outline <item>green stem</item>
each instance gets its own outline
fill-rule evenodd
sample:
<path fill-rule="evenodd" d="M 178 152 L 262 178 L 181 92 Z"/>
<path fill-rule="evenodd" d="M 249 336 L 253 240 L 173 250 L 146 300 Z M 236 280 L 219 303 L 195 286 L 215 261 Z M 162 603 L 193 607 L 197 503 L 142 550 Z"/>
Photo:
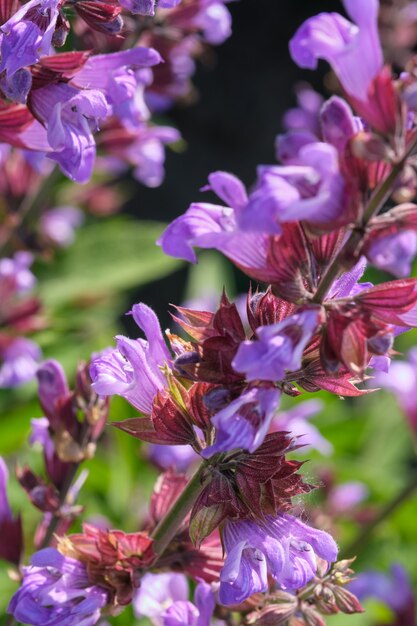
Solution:
<path fill-rule="evenodd" d="M 393 186 L 403 169 L 405 163 L 409 156 L 413 153 L 417 146 L 417 135 L 410 143 L 406 151 L 400 160 L 394 164 L 391 171 L 388 175 L 377 187 L 374 191 L 364 211 L 360 231 L 353 231 L 350 236 L 333 261 L 320 281 L 313 299 L 314 303 L 321 303 L 324 299 L 327 293 L 334 281 L 342 272 L 344 268 L 343 260 L 346 258 L 351 258 L 356 252 L 357 247 L 361 244 L 364 230 L 371 220 L 382 208 L 391 195 Z"/>
<path fill-rule="evenodd" d="M 392 501 L 386 505 L 374 519 L 370 523 L 365 526 L 357 538 L 349 545 L 345 548 L 339 558 L 342 559 L 349 558 L 353 555 L 359 554 L 362 548 L 367 544 L 376 528 L 387 519 L 404 503 L 405 503 L 417 488 L 417 473 L 409 484 L 408 483 Z"/>
<path fill-rule="evenodd" d="M 205 474 L 207 467 L 207 462 L 202 462 L 200 466 L 179 497 L 165 516 L 156 527 L 152 534 L 154 542 L 154 551 L 157 556 L 161 556 L 177 532 L 186 517 L 191 510 L 198 497 L 210 479 L 209 477 L 205 478 Z"/>

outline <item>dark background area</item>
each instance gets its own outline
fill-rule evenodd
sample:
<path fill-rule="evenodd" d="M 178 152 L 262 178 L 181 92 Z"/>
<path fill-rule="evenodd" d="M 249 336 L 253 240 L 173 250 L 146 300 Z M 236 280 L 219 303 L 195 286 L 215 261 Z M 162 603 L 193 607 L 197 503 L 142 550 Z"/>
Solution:
<path fill-rule="evenodd" d="M 176 106 L 169 114 L 168 123 L 172 123 L 179 128 L 186 143 L 186 150 L 180 154 L 167 150 L 166 179 L 162 186 L 156 189 L 137 188 L 137 194 L 125 209 L 140 219 L 168 222 L 183 213 L 191 202 L 204 198 L 198 191 L 207 181 L 207 174 L 218 169 L 233 172 L 248 185 L 253 184 L 257 164 L 274 162 L 274 138 L 281 130 L 281 120 L 285 111 L 295 104 L 294 87 L 299 81 L 307 81 L 317 90 L 322 91 L 325 65 L 321 65 L 318 72 L 303 71 L 292 62 L 288 50 L 288 42 L 300 24 L 308 17 L 323 11 L 343 11 L 342 3 L 337 0 L 238 0 L 227 5 L 233 17 L 233 34 L 224 44 L 213 49 L 206 64 L 199 63 L 193 82 L 198 92 L 198 98 L 194 105 L 186 107 Z M 166 312 L 168 302 L 180 303 L 188 269 L 183 269 L 167 278 L 151 285 L 132 295 L 132 301 L 143 300 L 155 308 L 165 323 L 170 322 Z M 239 284 L 243 290 L 248 280 Z"/>

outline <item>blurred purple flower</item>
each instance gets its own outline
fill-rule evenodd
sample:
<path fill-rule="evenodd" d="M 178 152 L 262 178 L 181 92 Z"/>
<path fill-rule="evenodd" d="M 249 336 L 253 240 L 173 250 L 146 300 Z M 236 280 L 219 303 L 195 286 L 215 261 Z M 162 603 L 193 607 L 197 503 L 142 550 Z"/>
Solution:
<path fill-rule="evenodd" d="M 200 7 L 197 13 L 192 19 L 193 26 L 202 31 L 203 37 L 206 42 L 213 45 L 219 45 L 231 36 L 232 32 L 232 20 L 229 10 L 223 5 L 229 0 L 199 0 Z"/>
<path fill-rule="evenodd" d="M 150 444 L 148 450 L 149 458 L 156 466 L 164 470 L 171 468 L 173 468 L 179 472 L 185 472 L 190 466 L 194 462 L 199 458 L 195 451 L 188 445 L 174 445 L 170 446 L 155 444 Z"/>
<path fill-rule="evenodd" d="M 297 31 L 290 43 L 290 51 L 293 59 L 301 68 L 315 69 L 319 59 L 324 59 L 331 65 L 345 90 L 351 95 L 359 100 L 366 101 L 370 84 L 383 66 L 383 56 L 378 31 L 378 16 L 379 4 L 378 0 L 344 0 L 343 3 L 348 14 L 356 24 L 349 21 L 337 13 L 322 13 L 306 20 Z"/>
<path fill-rule="evenodd" d="M 290 432 L 292 436 L 299 438 L 301 446 L 303 446 L 302 451 L 307 451 L 312 447 L 324 455 L 330 455 L 333 450 L 332 444 L 322 436 L 318 429 L 308 422 L 309 419 L 323 410 L 323 403 L 318 400 L 309 400 L 298 404 L 292 409 L 278 413 L 272 424 L 272 430 L 277 431 L 286 431 Z"/>
<path fill-rule="evenodd" d="M 173 8 L 179 4 L 182 0 L 159 0 L 159 2 L 156 0 L 119 0 L 120 4 L 125 8 L 130 11 L 134 14 L 138 14 L 148 16 L 154 16 L 156 7 L 165 8 Z"/>
<path fill-rule="evenodd" d="M 352 481 L 337 485 L 331 489 L 328 499 L 328 503 L 332 513 L 339 515 L 347 513 L 364 501 L 370 492 L 364 483 Z"/>
<path fill-rule="evenodd" d="M 397 563 L 392 565 L 389 575 L 373 570 L 369 570 L 357 575 L 355 579 L 349 584 L 349 589 L 360 601 L 369 598 L 374 598 L 380 601 L 391 609 L 397 616 L 403 618 L 396 622 L 399 626 L 415 626 L 415 619 L 414 612 L 415 602 L 413 589 L 408 575 L 404 568 Z"/>
<path fill-rule="evenodd" d="M 137 617 L 148 617 L 155 626 L 163 626 L 163 619 L 162 615 L 169 606 L 178 601 L 183 602 L 187 601 L 189 596 L 189 588 L 187 579 L 184 574 L 168 572 L 158 574 L 146 573 L 141 580 L 141 585 L 134 599 L 133 604 L 134 612 Z"/>
<path fill-rule="evenodd" d="M 18 621 L 35 626 L 52 626 L 58 624 L 65 626 L 71 626 L 75 623 L 79 626 L 93 626 L 100 618 L 101 611 L 108 602 L 108 593 L 104 588 L 97 586 L 92 586 L 89 581 L 85 565 L 79 561 L 62 555 L 56 549 L 47 548 L 34 554 L 31 560 L 31 566 L 24 568 L 22 585 L 11 600 L 7 611 Z"/>
<path fill-rule="evenodd" d="M 268 588 L 268 576 L 272 577 L 281 588 L 292 591 L 301 588 L 313 578 L 317 569 L 317 556 L 329 562 L 335 561 L 339 550 L 332 537 L 325 532 L 311 528 L 293 516 L 282 514 L 277 517 L 265 516 L 265 521 L 257 523 L 250 521 L 226 522 L 223 531 L 223 540 L 227 556 L 224 567 L 220 575 L 220 603 L 227 605 L 239 604 L 256 592 L 265 592 Z"/>
<path fill-rule="evenodd" d="M 300 84 L 296 91 L 297 107 L 289 110 L 285 114 L 282 121 L 283 125 L 286 130 L 304 131 L 308 131 L 311 135 L 317 139 L 320 135 L 319 113 L 324 101 L 323 97 L 308 84 Z"/>
<path fill-rule="evenodd" d="M 23 338 L 11 339 L 4 347 L 0 347 L 0 388 L 14 387 L 29 381 L 35 376 L 42 354 L 38 345 L 29 339 Z"/>
<path fill-rule="evenodd" d="M 36 278 L 30 270 L 33 260 L 32 253 L 22 251 L 17 253 L 11 258 L 4 258 L 0 259 L 0 297 L 2 301 L 9 297 L 15 293 L 25 293 L 33 288 L 36 282 Z"/>
<path fill-rule="evenodd" d="M 376 375 L 375 382 L 377 386 L 383 387 L 394 393 L 401 408 L 405 414 L 414 433 L 417 435 L 417 348 L 414 348 L 409 352 L 407 361 L 394 360 L 391 364 L 388 373 L 380 372 Z"/>
<path fill-rule="evenodd" d="M 62 247 L 67 247 L 74 241 L 76 228 L 80 226 L 84 220 L 84 214 L 80 209 L 70 206 L 61 206 L 46 211 L 41 217 L 39 224 L 41 233 L 55 244 Z"/>
<path fill-rule="evenodd" d="M 410 230 L 405 230 L 398 233 L 381 238 L 373 243 L 367 252 L 367 256 L 371 264 L 378 268 L 389 272 L 399 278 L 410 276 L 412 262 L 417 254 L 417 233 Z"/>
<path fill-rule="evenodd" d="M 197 585 L 194 596 L 194 604 L 188 601 L 176 601 L 162 614 L 163 626 L 210 626 L 212 616 L 215 608 L 216 602 L 211 586 L 207 583 L 202 581 Z"/>

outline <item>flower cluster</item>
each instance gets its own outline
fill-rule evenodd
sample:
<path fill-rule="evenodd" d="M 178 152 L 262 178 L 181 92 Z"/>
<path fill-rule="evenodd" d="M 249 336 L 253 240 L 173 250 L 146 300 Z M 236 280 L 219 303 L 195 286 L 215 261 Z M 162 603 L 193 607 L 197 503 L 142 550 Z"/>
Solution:
<path fill-rule="evenodd" d="M 194 70 L 194 58 L 205 41 L 210 44 L 221 44 L 231 33 L 231 17 L 222 0 L 186 0 L 180 5 L 174 0 L 160 0 L 157 11 L 154 0 L 133 0 L 92 2 L 88 0 L 76 3 L 73 24 L 68 20 L 67 13 L 73 3 L 54 0 L 31 0 L 15 11 L 12 2 L 5 8 L 0 29 L 0 91 L 2 95 L 0 119 L 0 141 L 48 158 L 57 163 L 64 174 L 75 181 L 83 183 L 89 180 L 93 172 L 96 154 L 95 132 L 102 126 L 104 132 L 98 143 L 112 163 L 133 165 L 137 179 L 148 186 L 158 186 L 163 179 L 164 145 L 178 141 L 180 136 L 176 129 L 149 125 L 152 112 L 166 108 L 176 99 L 185 95 L 189 88 L 189 79 Z M 64 45 L 72 25 L 82 51 L 54 52 Z M 126 48 L 122 41 L 130 31 L 134 46 Z M 154 76 L 152 68 L 166 60 L 164 70 Z M 122 13 L 127 11 L 130 28 L 124 27 Z M 103 50 L 103 55 L 84 51 L 85 47 Z M 149 22 L 144 18 L 136 15 L 155 17 Z"/>

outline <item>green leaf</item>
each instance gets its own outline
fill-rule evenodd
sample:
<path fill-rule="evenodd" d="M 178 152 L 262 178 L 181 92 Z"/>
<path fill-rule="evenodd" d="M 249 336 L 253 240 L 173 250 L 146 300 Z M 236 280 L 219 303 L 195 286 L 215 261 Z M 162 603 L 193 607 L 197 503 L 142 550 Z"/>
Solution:
<path fill-rule="evenodd" d="M 37 269 L 40 296 L 47 307 L 56 308 L 75 300 L 88 303 L 107 296 L 112 293 L 145 284 L 170 273 L 177 269 L 181 262 L 166 256 L 155 243 L 164 228 L 164 224 L 153 222 L 141 222 L 123 217 L 118 217 L 87 225 L 78 232 L 76 240 L 72 246 L 58 255 L 52 266 L 40 265 Z"/>

